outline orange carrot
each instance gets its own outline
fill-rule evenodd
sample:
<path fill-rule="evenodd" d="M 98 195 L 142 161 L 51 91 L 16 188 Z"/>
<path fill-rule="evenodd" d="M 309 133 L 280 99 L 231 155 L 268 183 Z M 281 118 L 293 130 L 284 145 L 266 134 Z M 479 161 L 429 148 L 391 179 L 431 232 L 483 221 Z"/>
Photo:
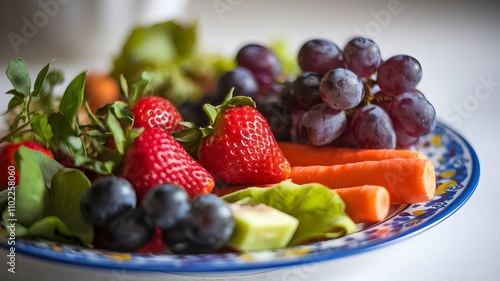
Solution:
<path fill-rule="evenodd" d="M 298 184 L 311 183 L 321 183 L 333 189 L 338 188 L 367 185 L 367 184 L 384 186 L 388 190 L 391 200 L 391 204 L 408 204 L 428 201 L 433 197 L 436 187 L 436 179 L 434 167 L 432 163 L 429 159 L 419 159 L 398 158 L 378 161 L 368 161 L 336 165 L 324 166 L 320 165 L 310 166 L 298 166 L 292 167 L 291 176 L 292 181 Z"/>
<path fill-rule="evenodd" d="M 390 207 L 390 197 L 387 189 L 381 186 L 373 185 L 364 185 L 355 187 L 339 188 L 334 190 L 344 202 L 346 207 L 345 211 L 350 218 L 356 223 L 377 222 L 381 221 L 388 215 Z"/>
<path fill-rule="evenodd" d="M 427 158 L 423 153 L 410 150 L 375 149 L 361 149 L 347 148 L 325 147 L 320 147 L 282 142 L 280 142 L 279 147 L 292 166 L 330 165 L 334 165 L 351 163 L 365 161 L 383 160 L 397 158 L 402 158 L 423 159 Z"/>

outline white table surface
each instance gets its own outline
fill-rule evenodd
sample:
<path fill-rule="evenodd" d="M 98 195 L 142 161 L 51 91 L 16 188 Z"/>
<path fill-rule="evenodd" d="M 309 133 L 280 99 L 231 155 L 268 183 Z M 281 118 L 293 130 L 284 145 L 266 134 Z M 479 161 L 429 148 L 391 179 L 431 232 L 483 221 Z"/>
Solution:
<path fill-rule="evenodd" d="M 352 1 L 298 1 L 200 0 L 189 3 L 187 11 L 191 18 L 199 17 L 201 49 L 234 54 L 241 45 L 250 42 L 266 43 L 277 36 L 287 41 L 292 52 L 296 52 L 303 41 L 316 37 L 328 38 L 342 47 L 354 35 L 368 35 L 378 43 L 384 58 L 401 53 L 412 55 L 422 63 L 424 76 L 418 87 L 435 106 L 439 119 L 461 133 L 477 151 L 481 165 L 481 177 L 476 191 L 467 203 L 449 218 L 432 228 L 409 239 L 365 253 L 336 260 L 260 273 L 254 276 L 239 276 L 199 278 L 161 274 L 152 276 L 131 272 L 96 270 L 43 261 L 28 257 L 18 257 L 16 275 L 5 272 L 6 250 L 0 250 L 0 274 L 2 280 L 256 280 L 325 280 L 430 280 L 435 281 L 500 280 L 500 225 L 496 208 L 500 197 L 498 161 L 500 155 L 498 147 L 500 112 L 500 1 L 422 1 L 400 0 Z M 21 45 L 17 55 L 6 36 L 8 32 L 21 32 L 23 16 L 31 17 L 36 10 L 14 10 L 7 3 L 0 4 L 1 41 L 0 68 L 0 92 L 4 93 L 10 86 L 4 75 L 8 61 L 18 55 L 25 57 L 29 65 L 37 71 L 52 58 L 59 57 L 54 65 L 62 68 L 70 77 L 85 69 L 108 70 L 113 55 L 131 23 L 157 20 L 162 14 L 159 6 L 147 10 L 131 22 L 126 22 L 126 18 L 117 14 L 126 5 L 115 5 L 116 9 L 107 9 L 106 17 L 124 24 L 109 23 L 114 29 L 103 27 L 111 36 L 81 31 L 82 36 L 101 36 L 90 40 L 83 40 L 77 45 L 88 44 L 82 49 L 71 45 L 71 33 L 77 32 L 75 21 L 89 18 L 74 16 L 91 10 L 80 9 L 76 15 L 73 10 L 84 1 L 75 0 L 60 5 L 60 9 L 27 44 Z M 6 107 L 7 97 L 0 94 L 1 111 Z M 217 12 L 215 6 L 228 8 L 225 12 Z M 65 26 L 71 27 L 72 32 L 66 33 Z M 183 3 L 179 3 L 178 9 L 183 10 Z M 106 42 L 104 49 L 100 42 Z M 55 36 L 52 30 L 58 30 Z"/>

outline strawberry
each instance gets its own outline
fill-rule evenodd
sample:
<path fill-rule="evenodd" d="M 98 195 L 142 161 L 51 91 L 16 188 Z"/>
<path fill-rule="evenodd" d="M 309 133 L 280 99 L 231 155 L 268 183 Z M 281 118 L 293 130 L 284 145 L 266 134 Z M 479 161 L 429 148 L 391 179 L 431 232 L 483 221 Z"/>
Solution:
<path fill-rule="evenodd" d="M 0 160 L 0 191 L 7 189 L 9 185 L 8 181 L 9 175 L 9 166 L 15 166 L 15 162 L 14 155 L 17 150 L 22 146 L 35 150 L 40 151 L 46 155 L 54 159 L 54 156 L 51 151 L 47 148 L 35 142 L 31 141 L 24 141 L 15 144 L 11 143 L 5 145 L 1 153 Z M 19 173 L 17 169 L 15 171 L 15 178 L 14 182 L 16 186 L 19 182 Z"/>
<path fill-rule="evenodd" d="M 185 188 L 189 196 L 193 197 L 197 195 L 210 193 L 214 186 L 215 182 L 212 176 L 184 150 L 180 143 L 175 140 L 171 135 L 162 129 L 154 128 L 146 128 L 134 141 L 126 152 L 121 174 L 125 178 L 134 186 L 139 203 L 142 198 L 150 189 L 154 188 L 160 184 L 167 183 L 177 184 Z"/>
<path fill-rule="evenodd" d="M 132 112 L 134 116 L 134 127 L 139 128 L 159 128 L 171 133 L 178 130 L 180 125 L 178 123 L 182 120 L 182 116 L 173 104 L 169 100 L 156 96 L 151 96 L 147 97 L 143 97 L 137 101 L 132 108 Z"/>
<path fill-rule="evenodd" d="M 145 245 L 136 251 L 137 253 L 146 254 L 157 254 L 162 252 L 166 249 L 166 245 L 164 241 L 162 231 L 160 228 L 156 228 L 153 236 L 149 242 Z"/>
<path fill-rule="evenodd" d="M 231 184 L 264 184 L 277 183 L 284 180 L 290 175 L 291 169 L 290 164 L 279 148 L 267 121 L 255 107 L 253 100 L 247 97 L 239 97 L 229 98 L 222 105 L 215 107 L 205 104 L 205 110 L 209 115 L 209 119 L 213 121 L 211 126 L 202 130 L 203 137 L 198 152 L 198 162 L 213 175 L 216 180 Z"/>

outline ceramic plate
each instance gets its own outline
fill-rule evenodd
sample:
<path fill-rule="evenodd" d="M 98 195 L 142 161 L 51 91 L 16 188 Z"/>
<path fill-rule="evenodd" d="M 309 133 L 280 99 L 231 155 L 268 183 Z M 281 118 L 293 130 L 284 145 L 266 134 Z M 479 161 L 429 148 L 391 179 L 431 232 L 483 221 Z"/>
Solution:
<path fill-rule="evenodd" d="M 389 217 L 381 223 L 365 226 L 359 231 L 351 235 L 332 240 L 278 250 L 243 253 L 232 253 L 197 255 L 143 255 L 103 251 L 41 241 L 16 240 L 16 252 L 47 260 L 93 267 L 128 270 L 172 272 L 220 272 L 267 269 L 336 259 L 379 248 L 413 236 L 434 226 L 454 213 L 470 198 L 476 188 L 479 177 L 479 164 L 477 156 L 473 149 L 464 138 L 446 126 L 439 123 L 427 140 L 419 144 L 418 149 L 427 155 L 435 164 L 437 179 L 436 194 L 433 200 L 425 203 L 395 206 Z M 7 248 L 7 233 L 1 229 L 0 246 Z"/>

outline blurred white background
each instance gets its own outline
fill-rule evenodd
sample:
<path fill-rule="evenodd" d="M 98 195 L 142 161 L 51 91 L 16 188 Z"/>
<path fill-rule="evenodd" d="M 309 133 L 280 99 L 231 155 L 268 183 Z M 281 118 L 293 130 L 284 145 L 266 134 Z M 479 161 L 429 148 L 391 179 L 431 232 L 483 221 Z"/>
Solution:
<path fill-rule="evenodd" d="M 249 42 L 267 43 L 278 37 L 288 43 L 290 52 L 296 53 L 304 41 L 316 37 L 328 38 L 342 47 L 355 35 L 365 35 L 377 41 L 384 58 L 401 53 L 412 55 L 421 62 L 424 75 L 418 87 L 434 105 L 440 120 L 456 129 L 468 139 L 478 154 L 481 162 L 481 179 L 477 190 L 469 202 L 455 214 L 437 226 L 411 239 L 364 254 L 309 267 L 298 275 L 289 275 L 297 270 L 280 269 L 281 280 L 434 280 L 438 281 L 497 280 L 499 274 L 500 224 L 496 215 L 500 192 L 496 183 L 499 179 L 496 169 L 499 154 L 500 88 L 500 1 L 431 1 L 393 0 L 354 1 L 300 0 L 252 0 L 130 1 L 111 0 L 95 1 L 72 0 L 48 1 L 58 3 L 59 9 L 27 42 L 19 45 L 17 53 L 7 36 L 11 32 L 21 34 L 24 23 L 23 17 L 33 21 L 34 14 L 42 10 L 37 1 L 0 1 L 0 92 L 10 90 L 10 85 L 4 76 L 8 61 L 16 56 L 23 56 L 36 71 L 53 58 L 58 57 L 57 63 L 69 76 L 85 69 L 107 70 L 133 24 L 148 24 L 173 17 L 199 20 L 199 49 L 235 55 L 239 47 Z M 57 264 L 48 266 L 54 272 L 68 273 L 72 271 L 90 276 L 86 269 L 57 269 Z M 0 94 L 1 107 L 5 109 L 7 99 Z M 35 262 L 26 263 L 42 270 Z M 34 271 L 34 267 L 27 267 L 21 270 Z"/>

